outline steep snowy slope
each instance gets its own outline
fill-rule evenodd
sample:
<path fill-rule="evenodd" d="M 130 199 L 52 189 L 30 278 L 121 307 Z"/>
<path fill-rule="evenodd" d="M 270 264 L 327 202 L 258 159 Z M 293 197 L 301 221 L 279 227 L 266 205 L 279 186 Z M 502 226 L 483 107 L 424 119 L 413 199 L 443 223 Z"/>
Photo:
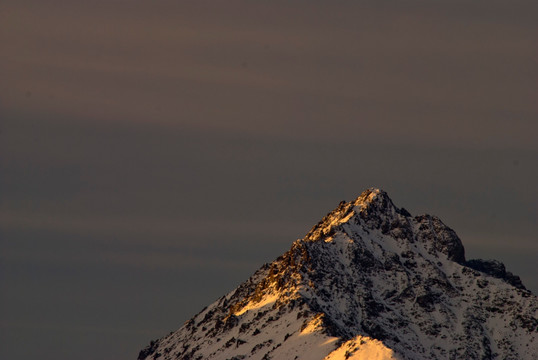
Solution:
<path fill-rule="evenodd" d="M 506 271 L 502 264 L 495 261 L 465 260 L 464 249 L 457 235 L 437 218 L 427 215 L 413 217 L 406 210 L 395 207 L 385 192 L 370 188 L 352 202 L 343 202 L 311 230 L 304 238 L 293 243 L 291 249 L 270 264 L 264 265 L 249 279 L 235 290 L 210 305 L 176 331 L 150 345 L 140 352 L 139 359 L 332 359 L 538 359 L 538 298 L 525 289 L 518 277 Z"/>

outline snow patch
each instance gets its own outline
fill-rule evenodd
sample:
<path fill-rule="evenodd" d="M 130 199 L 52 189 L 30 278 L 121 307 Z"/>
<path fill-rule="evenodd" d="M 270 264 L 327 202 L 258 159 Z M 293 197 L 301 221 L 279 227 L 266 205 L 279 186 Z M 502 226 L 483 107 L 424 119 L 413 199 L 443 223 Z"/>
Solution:
<path fill-rule="evenodd" d="M 391 349 L 385 346 L 381 341 L 360 335 L 346 342 L 322 360 L 400 360 Z"/>

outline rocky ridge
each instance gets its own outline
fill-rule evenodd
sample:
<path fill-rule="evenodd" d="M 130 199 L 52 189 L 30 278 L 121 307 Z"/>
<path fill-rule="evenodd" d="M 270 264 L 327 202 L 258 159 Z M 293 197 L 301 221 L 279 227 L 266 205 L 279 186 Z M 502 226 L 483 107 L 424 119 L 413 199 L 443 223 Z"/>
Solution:
<path fill-rule="evenodd" d="M 538 298 L 526 290 L 518 277 L 508 272 L 499 261 L 465 260 L 464 247 L 455 232 L 434 216 L 424 215 L 412 217 L 405 209 L 396 207 L 386 193 L 378 189 L 368 189 L 354 201 L 341 203 L 308 232 L 304 238 L 294 242 L 290 250 L 269 264 L 265 264 L 243 284 L 204 309 L 175 332 L 156 341 L 141 351 L 138 359 L 334 359 L 535 359 L 538 352 Z"/>

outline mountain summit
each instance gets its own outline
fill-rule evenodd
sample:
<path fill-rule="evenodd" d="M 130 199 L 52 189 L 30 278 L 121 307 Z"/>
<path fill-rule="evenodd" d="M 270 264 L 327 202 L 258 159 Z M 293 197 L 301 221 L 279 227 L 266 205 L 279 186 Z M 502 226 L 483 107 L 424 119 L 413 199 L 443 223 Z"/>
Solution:
<path fill-rule="evenodd" d="M 436 217 L 428 215 L 412 216 L 405 209 L 396 207 L 384 191 L 377 189 L 367 189 L 354 201 L 341 203 L 308 232 L 304 238 L 294 242 L 290 250 L 271 263 L 264 265 L 236 289 L 204 309 L 175 332 L 150 344 L 140 352 L 138 360 L 205 359 L 303 359 L 307 360 L 380 359 L 538 359 L 538 298 L 525 289 L 518 277 L 506 271 L 502 263 L 491 260 L 466 260 L 463 246 L 456 233 Z"/>

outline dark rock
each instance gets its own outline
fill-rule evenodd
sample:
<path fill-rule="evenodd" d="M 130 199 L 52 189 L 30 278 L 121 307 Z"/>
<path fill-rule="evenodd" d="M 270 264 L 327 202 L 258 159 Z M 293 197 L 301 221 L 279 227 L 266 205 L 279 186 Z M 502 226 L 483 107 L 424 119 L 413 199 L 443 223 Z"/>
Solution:
<path fill-rule="evenodd" d="M 465 266 L 478 271 L 503 280 L 519 289 L 526 290 L 519 277 L 511 273 L 506 271 L 504 264 L 496 260 L 491 260 L 473 259 L 465 262 Z"/>

